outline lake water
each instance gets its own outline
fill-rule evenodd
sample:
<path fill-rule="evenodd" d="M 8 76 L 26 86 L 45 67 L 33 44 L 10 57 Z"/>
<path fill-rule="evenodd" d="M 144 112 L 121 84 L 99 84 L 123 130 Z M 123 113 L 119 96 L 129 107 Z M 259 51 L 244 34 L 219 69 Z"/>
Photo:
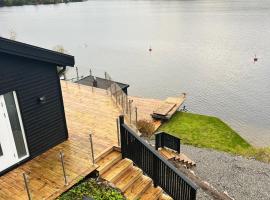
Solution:
<path fill-rule="evenodd" d="M 270 145 L 270 29 L 270 0 L 264 0 L 257 1 L 251 0 L 206 0 L 162 1 L 97 0 L 78 3 L 53 5 L 28 6 L 4 8 L 0 8 L 0 36 L 9 37 L 10 30 L 16 32 L 17 40 L 52 49 L 56 45 L 63 45 L 66 50 L 75 57 L 81 75 L 87 75 L 90 67 L 96 75 L 103 75 L 105 70 L 116 80 L 122 81 L 131 85 L 129 92 L 132 95 L 154 98 L 164 98 L 186 92 L 188 95 L 187 108 L 192 112 L 217 116 L 227 122 L 253 144 L 263 146 Z M 253 58 L 256 53 L 259 59 L 257 63 L 253 64 Z M 149 46 L 153 49 L 152 53 L 148 52 Z M 70 70 L 71 77 L 74 71 Z"/>

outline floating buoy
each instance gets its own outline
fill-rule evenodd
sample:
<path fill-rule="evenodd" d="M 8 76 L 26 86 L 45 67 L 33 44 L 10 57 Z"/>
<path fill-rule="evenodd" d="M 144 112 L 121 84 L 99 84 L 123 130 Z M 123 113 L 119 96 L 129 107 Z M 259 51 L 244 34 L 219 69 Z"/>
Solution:
<path fill-rule="evenodd" d="M 153 51 L 152 50 L 151 46 L 150 48 L 149 46 L 149 52 Z"/>
<path fill-rule="evenodd" d="M 258 57 L 257 59 L 256 55 L 255 53 L 254 62 L 257 62 L 258 61 Z"/>

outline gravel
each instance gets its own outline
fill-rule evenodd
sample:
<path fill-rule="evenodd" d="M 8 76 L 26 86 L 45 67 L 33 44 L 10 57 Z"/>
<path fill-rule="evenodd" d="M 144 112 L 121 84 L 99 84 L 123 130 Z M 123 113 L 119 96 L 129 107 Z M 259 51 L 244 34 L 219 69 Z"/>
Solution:
<path fill-rule="evenodd" d="M 252 159 L 247 159 L 240 156 L 234 156 L 230 154 L 207 149 L 199 148 L 194 147 L 185 145 L 181 145 L 181 151 L 188 156 L 188 157 L 196 162 L 196 167 L 193 169 L 196 175 L 197 175 L 209 183 L 221 192 L 226 191 L 229 196 L 237 200 L 270 200 L 270 164 L 263 163 Z M 212 199 L 209 197 L 200 190 L 198 192 L 198 199 Z"/>

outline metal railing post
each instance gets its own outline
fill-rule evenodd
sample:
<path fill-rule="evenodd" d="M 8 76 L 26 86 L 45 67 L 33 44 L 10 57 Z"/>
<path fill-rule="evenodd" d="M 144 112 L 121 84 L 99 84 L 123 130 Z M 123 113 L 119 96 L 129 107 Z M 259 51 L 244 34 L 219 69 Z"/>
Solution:
<path fill-rule="evenodd" d="M 125 99 L 126 105 L 126 114 L 128 114 L 128 106 L 129 108 L 128 103 L 128 97 L 127 95 Z"/>
<path fill-rule="evenodd" d="M 132 113 L 131 106 L 132 101 L 130 99 L 129 101 L 129 116 L 130 124 L 132 124 L 132 115 L 131 117 Z"/>
<path fill-rule="evenodd" d="M 76 74 L 77 82 L 79 80 L 79 76 L 78 67 L 74 68 L 76 69 Z"/>
<path fill-rule="evenodd" d="M 119 120 L 117 117 L 116 121 L 117 127 L 117 135 L 118 145 L 120 148 L 120 135 L 119 137 L 120 132 L 119 125 Z"/>
<path fill-rule="evenodd" d="M 91 147 L 91 152 L 92 160 L 93 166 L 95 164 L 94 151 L 93 144 L 92 135 L 90 132 L 89 137 L 89 139 Z"/>
<path fill-rule="evenodd" d="M 28 182 L 28 178 L 26 174 L 24 172 L 23 175 L 24 181 L 26 192 L 27 190 L 27 195 L 29 200 L 33 200 L 32 199 L 29 187 Z"/>
<path fill-rule="evenodd" d="M 63 172 L 64 180 L 65 185 L 68 185 L 66 172 L 64 164 L 64 154 L 60 151 L 59 155 L 60 154 L 61 163 Z"/>
<path fill-rule="evenodd" d="M 123 115 L 125 113 L 124 102 L 124 94 L 122 92 L 121 98 L 121 102 L 122 106 L 121 104 L 122 110 Z"/>
<path fill-rule="evenodd" d="M 136 129 L 137 131 L 137 126 L 138 118 L 138 114 L 137 107 L 135 107 L 135 123 Z"/>
<path fill-rule="evenodd" d="M 105 80 L 107 84 L 106 89 L 106 93 L 108 96 L 108 90 L 107 86 L 109 86 L 109 82 L 107 78 L 107 74 L 108 73 L 104 72 Z"/>

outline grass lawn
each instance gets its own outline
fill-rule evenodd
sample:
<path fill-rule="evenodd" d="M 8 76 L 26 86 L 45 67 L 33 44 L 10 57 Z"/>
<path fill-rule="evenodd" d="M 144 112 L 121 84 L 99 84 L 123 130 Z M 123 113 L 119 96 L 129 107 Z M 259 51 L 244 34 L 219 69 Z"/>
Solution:
<path fill-rule="evenodd" d="M 225 123 L 219 119 L 215 117 L 195 114 L 189 113 L 177 112 L 169 121 L 163 124 L 159 129 L 173 135 L 181 139 L 181 143 L 201 147 L 209 148 L 217 150 L 245 156 L 248 157 L 254 157 L 259 160 L 267 162 L 270 162 L 270 148 L 255 148 L 247 142 L 236 132 Z"/>

